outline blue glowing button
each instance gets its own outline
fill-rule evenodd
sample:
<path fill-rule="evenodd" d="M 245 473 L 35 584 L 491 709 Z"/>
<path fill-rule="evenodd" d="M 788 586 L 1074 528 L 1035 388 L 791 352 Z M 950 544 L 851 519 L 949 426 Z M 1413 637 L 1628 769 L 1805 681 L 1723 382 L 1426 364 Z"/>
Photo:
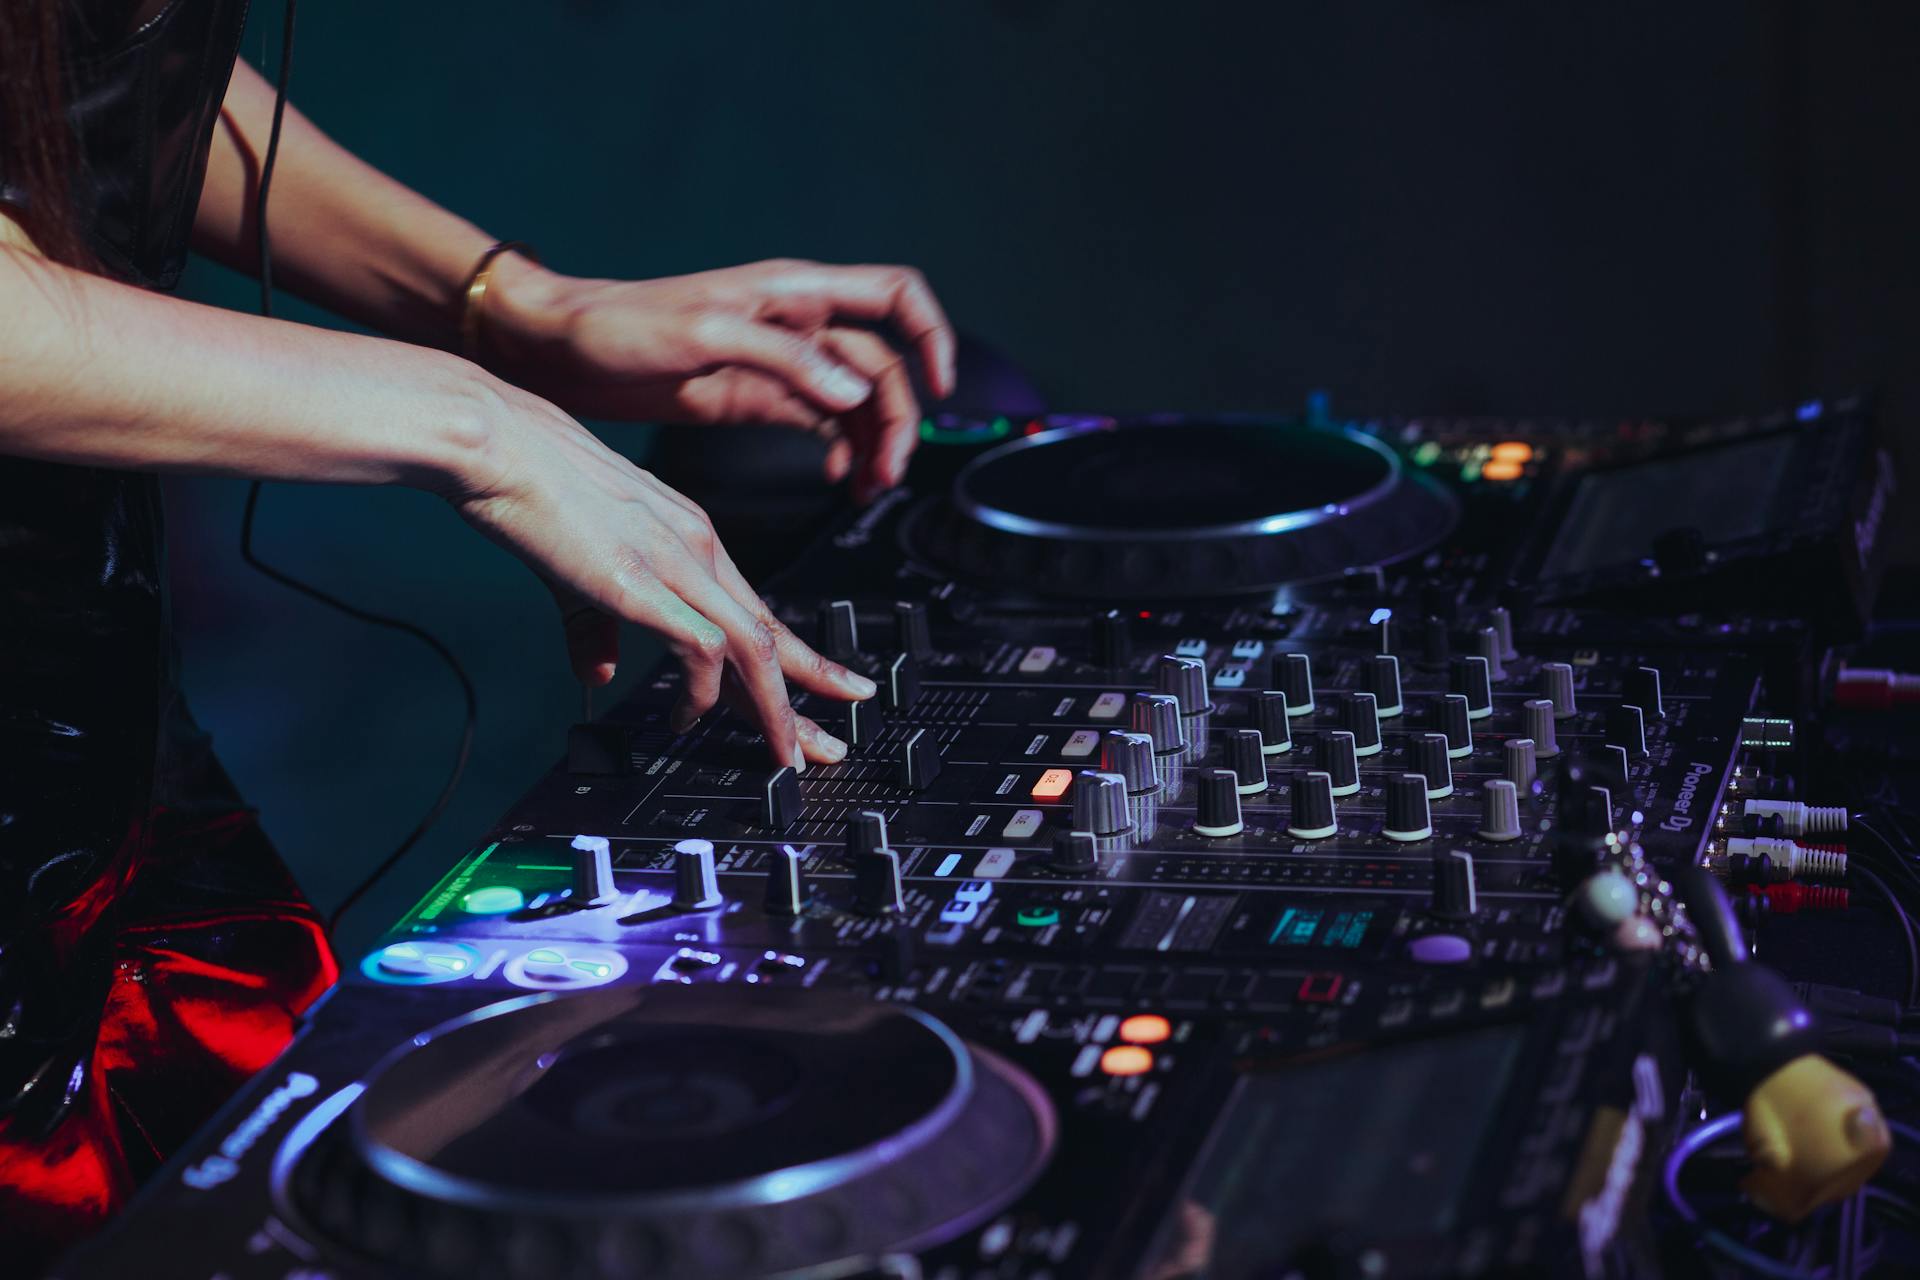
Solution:
<path fill-rule="evenodd" d="M 479 964 L 479 952 L 464 944 L 428 940 L 395 942 L 370 954 L 362 961 L 361 970 L 365 976 L 381 982 L 399 985 L 426 985 L 454 980 L 470 975 Z"/>
<path fill-rule="evenodd" d="M 504 885 L 495 885 L 476 889 L 464 895 L 461 901 L 462 909 L 469 914 L 482 915 L 506 914 L 520 910 L 525 904 L 524 896 L 519 889 Z"/>
<path fill-rule="evenodd" d="M 942 908 L 939 919 L 943 922 L 958 925 L 963 925 L 971 922 L 978 917 L 980 908 L 978 901 L 955 900 Z"/>
<path fill-rule="evenodd" d="M 990 898 L 993 890 L 990 882 L 979 880 L 966 880 L 956 886 L 954 896 L 956 901 L 983 902 Z"/>
<path fill-rule="evenodd" d="M 1471 943 L 1463 937 L 1449 934 L 1430 934 L 1414 939 L 1410 945 L 1412 959 L 1421 964 L 1448 965 L 1464 963 L 1472 957 L 1473 951 Z"/>

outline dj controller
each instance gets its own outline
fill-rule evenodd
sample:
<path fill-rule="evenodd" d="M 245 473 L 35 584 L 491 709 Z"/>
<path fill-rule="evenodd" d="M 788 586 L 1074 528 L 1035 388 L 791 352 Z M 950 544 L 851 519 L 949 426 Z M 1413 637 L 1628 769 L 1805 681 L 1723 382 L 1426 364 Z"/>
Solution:
<path fill-rule="evenodd" d="M 727 714 L 672 732 L 680 675 L 667 667 L 608 714 L 570 730 L 565 758 L 347 971 L 301 1035 L 63 1276 L 329 1277 L 1147 1277 L 1653 1274 L 1646 1202 L 1694 1081 L 1692 1000 L 1731 922 L 1767 905 L 1729 869 L 1817 886 L 1844 858 L 1819 846 L 1836 813 L 1784 798 L 1823 643 L 1858 628 L 1872 593 L 1888 475 L 1858 405 L 1836 402 L 1767 417 L 1695 424 L 1213 418 L 930 418 L 908 483 L 833 525 L 764 591 L 783 621 L 880 686 L 867 704 L 795 703 L 852 745 L 842 763 L 770 770 L 761 738 Z M 1783 603 L 1769 585 L 1786 573 L 1818 588 Z"/>

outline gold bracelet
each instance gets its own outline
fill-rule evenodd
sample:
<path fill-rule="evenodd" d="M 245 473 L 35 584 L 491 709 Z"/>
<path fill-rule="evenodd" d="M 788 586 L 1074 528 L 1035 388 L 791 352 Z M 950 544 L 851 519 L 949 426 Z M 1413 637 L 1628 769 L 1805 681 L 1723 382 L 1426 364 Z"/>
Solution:
<path fill-rule="evenodd" d="M 469 276 L 462 292 L 463 301 L 459 321 L 460 353 L 467 359 L 479 362 L 483 312 L 482 306 L 488 291 L 493 268 L 498 258 L 509 252 L 516 252 L 538 264 L 540 258 L 531 245 L 516 241 L 501 241 L 495 243 L 482 254 Z"/>

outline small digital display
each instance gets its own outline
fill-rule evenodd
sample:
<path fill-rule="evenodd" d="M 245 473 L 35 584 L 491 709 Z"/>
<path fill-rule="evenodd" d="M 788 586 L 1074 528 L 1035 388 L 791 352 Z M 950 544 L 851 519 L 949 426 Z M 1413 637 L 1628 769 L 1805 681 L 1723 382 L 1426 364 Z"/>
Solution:
<path fill-rule="evenodd" d="M 1445 1236 L 1460 1224 L 1465 1190 L 1524 1043 L 1524 1027 L 1508 1026 L 1325 1060 L 1239 1080 L 1182 1192 L 1157 1234 L 1143 1275 L 1178 1274 L 1202 1280 L 1279 1276 L 1317 1241 L 1338 1233 L 1359 1232 L 1374 1240 Z"/>
<path fill-rule="evenodd" d="M 1372 910 L 1343 910 L 1330 913 L 1320 908 L 1289 907 L 1283 910 L 1268 934 L 1268 945 L 1280 947 L 1303 947 L 1318 946 L 1346 950 L 1357 950 L 1363 945 L 1376 915 Z"/>
<path fill-rule="evenodd" d="M 1792 480 L 1797 436 L 1776 435 L 1732 446 L 1583 476 L 1539 575 L 1547 579 L 1636 564 L 1652 557 L 1654 540 L 1671 529 L 1697 527 L 1710 547 L 1757 536 L 1773 525 L 1776 503 Z"/>

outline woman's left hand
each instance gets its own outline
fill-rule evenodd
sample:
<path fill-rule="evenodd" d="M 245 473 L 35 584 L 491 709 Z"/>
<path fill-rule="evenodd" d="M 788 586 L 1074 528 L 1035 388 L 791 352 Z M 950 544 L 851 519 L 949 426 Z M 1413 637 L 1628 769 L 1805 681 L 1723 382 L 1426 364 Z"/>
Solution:
<path fill-rule="evenodd" d="M 898 266 L 840 266 L 781 259 L 657 280 L 621 281 L 566 278 L 510 253 L 498 261 L 485 303 L 484 354 L 490 368 L 577 416 L 684 423 L 766 423 L 820 433 L 831 441 L 824 469 L 830 483 L 850 476 L 860 502 L 900 482 L 917 439 L 920 414 L 903 352 L 917 354 L 931 393 L 942 399 L 954 390 L 955 334 L 921 274 Z"/>

